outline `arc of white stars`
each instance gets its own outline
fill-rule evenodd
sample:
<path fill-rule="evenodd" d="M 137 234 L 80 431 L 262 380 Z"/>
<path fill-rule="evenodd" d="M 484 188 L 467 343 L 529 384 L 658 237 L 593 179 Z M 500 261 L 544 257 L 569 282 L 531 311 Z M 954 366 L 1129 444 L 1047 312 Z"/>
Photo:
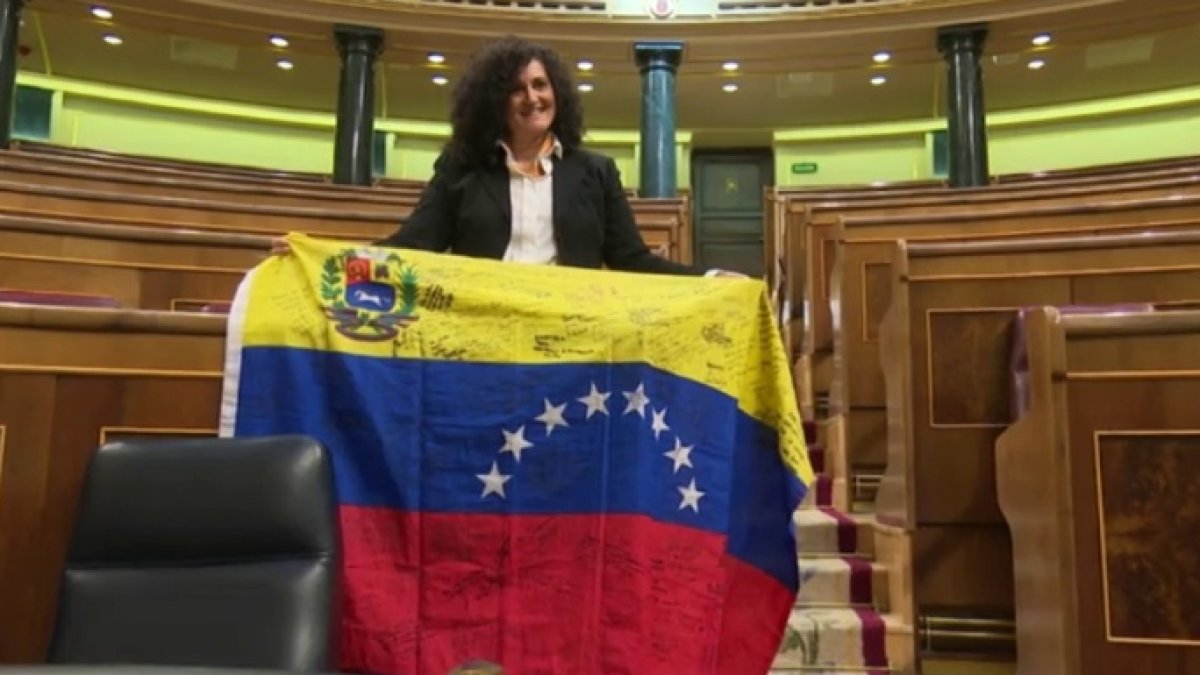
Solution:
<path fill-rule="evenodd" d="M 497 452 L 502 453 L 508 452 L 513 454 L 517 462 L 520 462 L 522 451 L 533 446 L 533 444 L 524 438 L 525 428 L 523 425 L 513 432 L 502 429 L 502 433 L 505 439 L 504 446 Z"/>
<path fill-rule="evenodd" d="M 655 440 L 658 440 L 661 432 L 669 431 L 670 427 L 666 423 L 665 418 L 667 411 L 666 407 L 660 411 L 652 409 L 652 416 L 653 416 L 651 428 L 654 433 Z"/>
<path fill-rule="evenodd" d="M 569 426 L 563 416 L 566 407 L 566 403 L 556 406 L 551 403 L 548 399 L 544 399 L 544 412 L 535 418 L 535 420 L 544 424 L 546 428 L 546 437 L 550 436 L 555 427 L 560 426 L 566 427 Z"/>
<path fill-rule="evenodd" d="M 596 413 L 601 413 L 607 416 L 608 412 L 606 403 L 611 394 L 610 392 L 600 392 L 593 381 L 590 387 L 589 395 L 575 399 L 587 406 L 586 415 L 585 419 L 589 419 Z"/>
<path fill-rule="evenodd" d="M 493 462 L 490 472 L 487 474 L 476 474 L 476 476 L 483 484 L 483 489 L 481 494 L 481 498 L 485 498 L 492 494 L 497 494 L 501 499 L 506 499 L 504 486 L 513 476 L 500 473 L 496 462 Z"/>
<path fill-rule="evenodd" d="M 628 414 L 635 411 L 643 418 L 645 418 L 645 408 L 650 402 L 644 391 L 644 383 L 639 383 L 638 387 L 633 391 L 629 392 L 622 392 L 628 401 L 628 405 L 625 409 L 624 414 Z"/>
<path fill-rule="evenodd" d="M 674 461 L 673 473 L 677 473 L 681 467 L 685 466 L 695 469 L 690 460 L 690 453 L 694 448 L 694 446 L 684 446 L 678 438 L 675 439 L 675 448 L 663 454 Z"/>
<path fill-rule="evenodd" d="M 699 501 L 706 493 L 697 489 L 695 478 L 692 478 L 690 484 L 685 487 L 676 487 L 682 497 L 679 510 L 690 508 L 697 513 L 699 512 Z"/>

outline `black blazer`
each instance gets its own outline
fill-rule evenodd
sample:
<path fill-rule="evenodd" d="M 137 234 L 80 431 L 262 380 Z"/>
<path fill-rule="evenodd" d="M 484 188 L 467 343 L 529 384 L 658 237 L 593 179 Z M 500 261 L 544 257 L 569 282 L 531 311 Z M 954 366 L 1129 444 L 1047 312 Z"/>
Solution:
<path fill-rule="evenodd" d="M 643 241 L 620 182 L 618 170 L 610 158 L 578 148 L 556 159 L 552 175 L 554 237 L 559 265 L 592 268 L 606 267 L 628 271 L 686 275 L 700 275 L 703 271 L 655 256 Z M 376 245 L 444 252 L 502 260 L 512 234 L 509 172 L 502 159 L 487 168 L 465 169 L 443 152 L 434 165 L 435 172 L 404 226 Z"/>

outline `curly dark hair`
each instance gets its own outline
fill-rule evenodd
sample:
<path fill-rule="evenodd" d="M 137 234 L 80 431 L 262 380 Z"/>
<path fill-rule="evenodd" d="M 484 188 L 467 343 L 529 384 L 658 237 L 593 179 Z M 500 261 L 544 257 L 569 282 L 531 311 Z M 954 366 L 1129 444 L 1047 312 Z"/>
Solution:
<path fill-rule="evenodd" d="M 540 60 L 548 75 L 555 94 L 555 115 L 551 129 L 567 153 L 579 147 L 584 133 L 582 102 L 576 90 L 568 67 L 556 53 L 547 47 L 510 35 L 487 44 L 472 56 L 463 74 L 454 86 L 450 119 L 453 134 L 447 145 L 448 155 L 466 167 L 478 167 L 501 161 L 495 145 L 506 134 L 506 116 L 508 96 L 521 71 L 533 60 Z"/>

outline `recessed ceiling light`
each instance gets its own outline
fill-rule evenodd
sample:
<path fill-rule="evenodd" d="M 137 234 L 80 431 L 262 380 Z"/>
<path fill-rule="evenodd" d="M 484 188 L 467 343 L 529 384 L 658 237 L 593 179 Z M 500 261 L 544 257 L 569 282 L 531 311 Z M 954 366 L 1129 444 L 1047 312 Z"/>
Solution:
<path fill-rule="evenodd" d="M 722 64 L 723 70 L 729 72 L 737 71 L 739 68 L 739 63 L 735 61 L 728 61 Z"/>
<path fill-rule="evenodd" d="M 1040 59 L 1036 59 L 1028 62 L 1028 68 L 1034 70 L 1039 70 L 1046 66 L 1046 61 Z"/>
<path fill-rule="evenodd" d="M 727 83 L 722 86 L 724 91 L 728 93 L 732 93 L 737 92 L 739 88 L 737 84 L 733 83 Z"/>
<path fill-rule="evenodd" d="M 891 58 L 891 53 L 884 51 L 880 51 L 873 55 L 873 61 L 880 64 L 889 62 Z"/>
<path fill-rule="evenodd" d="M 274 35 L 269 38 L 269 42 L 274 46 L 278 48 L 287 48 L 289 45 L 289 41 L 285 37 L 278 35 Z"/>
<path fill-rule="evenodd" d="M 1043 46 L 1051 42 L 1052 38 L 1050 34 L 1046 33 L 1042 33 L 1037 35 L 1033 37 L 1032 42 L 1035 45 L 1039 46 Z"/>
<path fill-rule="evenodd" d="M 427 62 L 434 64 L 443 64 L 446 60 L 444 55 L 439 53 L 429 53 L 427 56 Z"/>
<path fill-rule="evenodd" d="M 292 70 L 294 67 L 294 63 L 287 59 L 279 59 L 276 63 L 277 67 L 283 70 Z"/>
<path fill-rule="evenodd" d="M 94 17 L 104 20 L 111 20 L 114 16 L 112 11 L 105 7 L 99 6 L 93 6 L 90 11 Z"/>
<path fill-rule="evenodd" d="M 102 37 L 103 41 L 110 45 L 117 46 L 123 44 L 123 39 L 118 36 L 114 34 L 107 34 Z"/>
<path fill-rule="evenodd" d="M 887 82 L 887 77 L 880 75 L 878 75 L 871 78 L 870 83 L 875 86 L 881 86 Z"/>
<path fill-rule="evenodd" d="M 447 77 L 442 75 L 434 75 L 431 79 L 434 85 L 442 86 L 446 85 L 449 81 Z"/>
<path fill-rule="evenodd" d="M 578 85 L 578 89 L 580 92 L 587 93 L 594 91 L 594 85 L 590 83 L 585 82 Z"/>
<path fill-rule="evenodd" d="M 581 60 L 577 62 L 577 68 L 582 71 L 589 71 L 593 70 L 594 66 L 594 62 L 587 60 Z"/>

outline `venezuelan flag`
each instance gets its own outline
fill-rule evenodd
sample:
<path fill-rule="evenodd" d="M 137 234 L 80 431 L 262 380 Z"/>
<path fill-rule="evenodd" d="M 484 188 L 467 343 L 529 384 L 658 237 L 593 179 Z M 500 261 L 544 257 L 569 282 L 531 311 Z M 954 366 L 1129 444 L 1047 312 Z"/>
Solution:
<path fill-rule="evenodd" d="M 341 666 L 348 671 L 438 675 L 469 659 L 500 662 L 510 673 L 760 675 L 770 668 L 796 593 L 798 570 L 790 517 L 812 479 L 787 366 L 764 287 L 758 280 L 684 278 L 513 264 L 412 251 L 367 248 L 292 235 L 293 255 L 266 261 L 246 276 L 230 316 L 223 424 L 224 435 L 309 434 L 325 443 L 333 457 L 344 549 Z"/>

